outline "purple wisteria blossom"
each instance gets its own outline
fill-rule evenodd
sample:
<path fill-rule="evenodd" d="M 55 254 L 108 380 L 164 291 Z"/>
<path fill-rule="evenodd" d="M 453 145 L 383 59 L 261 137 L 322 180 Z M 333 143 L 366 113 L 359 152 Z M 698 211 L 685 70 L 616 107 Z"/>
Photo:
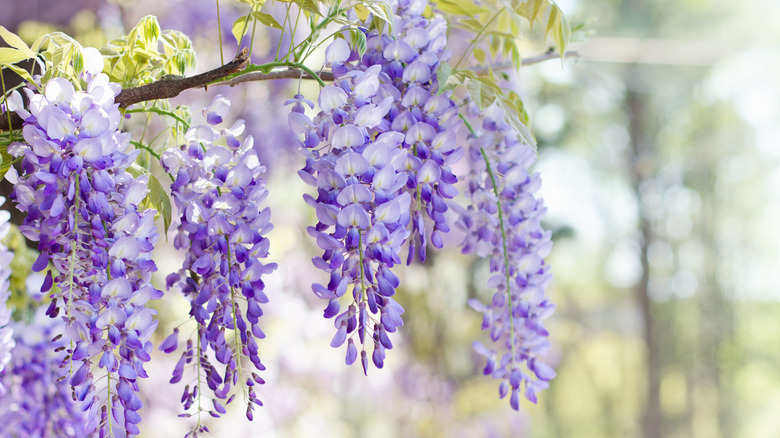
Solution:
<path fill-rule="evenodd" d="M 29 323 L 11 323 L 14 333 L 15 346 L 12 351 L 12 359 L 4 373 L 0 373 L 0 384 L 8 390 L 5 394 L 0 395 L 0 436 L 19 438 L 63 437 L 68 438 L 80 438 L 88 436 L 86 429 L 88 420 L 85 412 L 80 409 L 80 401 L 74 400 L 72 388 L 65 379 L 60 378 L 66 370 L 61 367 L 66 351 L 68 341 L 60 335 L 65 329 L 63 321 L 59 319 L 53 320 L 45 315 L 45 307 L 41 306 Z"/>
<path fill-rule="evenodd" d="M 471 114 L 479 123 L 472 124 L 477 130 L 469 139 L 469 156 L 471 168 L 467 196 L 471 204 L 461 211 L 458 225 L 467 231 L 462 251 L 488 258 L 491 275 L 487 286 L 496 291 L 488 305 L 472 299 L 469 303 L 474 309 L 483 313 L 483 330 L 489 331 L 491 340 L 497 344 L 499 352 L 486 347 L 477 340 L 474 344 L 476 351 L 488 358 L 483 374 L 503 380 L 498 389 L 502 398 L 510 393 L 510 404 L 515 410 L 519 409 L 519 392 L 524 389 L 525 398 L 536 403 L 536 393 L 547 388 L 549 380 L 555 376 L 555 371 L 538 358 L 551 347 L 542 321 L 553 312 L 555 307 L 544 293 L 553 276 L 544 259 L 551 250 L 551 232 L 543 229 L 540 222 L 546 211 L 541 198 L 535 195 L 542 183 L 538 174 L 529 174 L 528 169 L 537 157 L 531 147 L 521 141 L 516 133 L 504 120 L 496 106 L 489 108 L 478 117 L 476 109 L 472 108 Z"/>
<path fill-rule="evenodd" d="M 137 395 L 139 378 L 147 377 L 142 363 L 150 360 L 151 336 L 157 325 L 153 310 L 146 307 L 148 301 L 163 295 L 149 283 L 156 268 L 150 256 L 158 237 L 154 222 L 155 210 L 140 211 L 139 204 L 147 194 L 147 177 L 136 178 L 127 171 L 138 153 L 129 146 L 129 135 L 118 130 L 121 117 L 114 99 L 120 89 L 106 75 L 88 71 L 86 91 L 76 91 L 71 83 L 59 77 L 48 82 L 42 95 L 28 89 L 29 111 L 21 107 L 19 94 L 13 96 L 17 112 L 24 120 L 23 141 L 8 146 L 12 155 L 23 158 L 21 175 L 10 175 L 16 180 L 12 198 L 27 215 L 20 229 L 26 237 L 37 242 L 41 254 L 32 267 L 35 272 L 54 266 L 47 272 L 41 291 L 50 293 L 51 302 L 46 312 L 50 317 L 61 316 L 64 322 L 65 355 L 62 366 L 76 397 L 89 419 L 85 431 L 100 435 L 137 436 L 142 404 Z"/>
<path fill-rule="evenodd" d="M 7 302 L 10 297 L 10 286 L 9 279 L 11 272 L 11 263 L 13 259 L 13 253 L 2 243 L 0 243 L 0 374 L 11 359 L 11 351 L 14 347 L 13 333 L 13 329 L 8 326 L 11 319 L 11 310 L 8 306 Z M 10 213 L 6 211 L 0 211 L 0 241 L 6 236 L 10 228 L 10 224 L 8 221 L 10 217 Z M 3 395 L 5 390 L 0 382 L 0 399 Z M 4 204 L 6 198 L 0 197 L 0 205 Z"/>
<path fill-rule="evenodd" d="M 166 151 L 161 158 L 165 169 L 175 177 L 172 187 L 173 200 L 182 215 L 173 246 L 186 252 L 183 268 L 167 277 L 168 287 L 176 285 L 191 303 L 190 314 L 197 324 L 194 343 L 189 339 L 173 374 L 172 384 L 182 379 L 185 365 L 193 362 L 198 374 L 205 373 L 205 383 L 214 395 L 210 404 L 214 409 L 208 412 L 215 417 L 225 413 L 222 400 L 233 401 L 234 387 L 241 386 L 247 406 L 246 416 L 251 420 L 254 407 L 263 403 L 257 398 L 253 385 L 263 383 L 263 379 L 242 366 L 242 358 L 248 358 L 257 372 L 266 369 L 259 358 L 257 340 L 266 337 L 260 327 L 261 305 L 268 301 L 262 276 L 276 269 L 276 263 L 263 263 L 269 252 L 269 239 L 265 236 L 273 227 L 270 223 L 270 209 L 262 205 L 268 193 L 261 176 L 265 170 L 253 149 L 253 139 L 249 135 L 242 142 L 237 139 L 244 131 L 244 121 L 238 121 L 231 128 L 218 131 L 207 125 L 190 127 L 185 136 L 186 143 L 179 148 Z M 219 95 L 204 112 L 205 119 L 214 124 L 220 123 L 230 109 L 230 101 Z M 200 397 L 205 389 L 198 384 L 187 386 L 182 398 L 186 410 L 197 403 L 198 412 L 209 409 L 202 407 Z M 160 346 L 161 350 L 170 353 L 178 349 L 178 328 Z M 192 436 L 206 429 L 198 424 Z M 215 358 L 219 365 L 212 364 L 211 357 Z"/>
<path fill-rule="evenodd" d="M 361 58 L 343 39 L 335 39 L 326 50 L 326 61 L 334 73 L 335 83 L 321 89 L 318 101 L 320 112 L 313 120 L 304 114 L 304 100 L 295 97 L 289 120 L 292 129 L 301 136 L 307 159 L 305 167 L 298 173 L 304 181 L 317 188 L 317 197 L 305 195 L 305 201 L 315 209 L 319 222 L 308 230 L 324 253 L 313 260 L 315 265 L 329 274 L 329 282 L 311 286 L 316 296 L 329 301 L 323 316 L 335 319 L 336 334 L 330 344 L 335 348 L 347 343 L 346 362 L 351 365 L 359 355 L 365 373 L 368 367 L 367 344 L 372 344 L 371 360 L 378 369 L 384 365 L 385 351 L 393 347 L 388 335 L 401 326 L 403 309 L 393 298 L 400 281 L 390 268 L 401 263 L 401 247 L 408 242 L 410 263 L 415 256 L 424 261 L 428 239 L 437 247 L 442 247 L 441 233 L 450 231 L 445 216 L 446 200 L 456 195 L 456 178 L 448 166 L 462 155 L 454 142 L 459 123 L 457 108 L 446 93 L 436 96 L 438 88 L 435 71 L 448 54 L 442 50 L 446 42 L 446 22 L 442 19 L 429 20 L 421 16 L 427 2 L 402 2 L 396 12 L 397 34 L 391 35 L 367 34 L 368 50 Z M 433 220 L 432 231 L 426 234 L 425 217 Z M 341 311 L 343 295 L 348 295 L 347 310 Z"/>
<path fill-rule="evenodd" d="M 389 35 L 372 32 L 367 35 L 367 51 L 359 60 L 354 52 L 343 62 L 343 55 L 332 59 L 332 68 L 336 77 L 355 69 L 366 70 L 374 66 L 381 66 L 379 97 L 393 97 L 393 103 L 376 132 L 392 131 L 403 135 L 401 147 L 407 151 L 406 159 L 399 163 L 398 170 L 407 173 L 406 190 L 412 195 L 411 224 L 413 238 L 408 240 L 409 251 L 406 263 L 411 263 L 415 256 L 421 261 L 425 261 L 428 242 L 438 249 L 443 246 L 442 234 L 450 230 L 445 214 L 448 209 L 446 200 L 458 195 L 454 185 L 458 180 L 449 167 L 462 157 L 463 149 L 456 146 L 456 135 L 461 126 L 457 107 L 451 99 L 449 92 L 437 95 L 439 86 L 436 74 L 440 64 L 448 59 L 450 54 L 445 48 L 447 41 L 447 21 L 442 17 L 426 18 L 421 16 L 428 5 L 428 0 L 403 0 L 398 3 L 395 20 L 395 34 Z M 427 232 L 424 218 L 431 219 L 432 225 Z M 333 53 L 343 53 L 343 49 Z"/>

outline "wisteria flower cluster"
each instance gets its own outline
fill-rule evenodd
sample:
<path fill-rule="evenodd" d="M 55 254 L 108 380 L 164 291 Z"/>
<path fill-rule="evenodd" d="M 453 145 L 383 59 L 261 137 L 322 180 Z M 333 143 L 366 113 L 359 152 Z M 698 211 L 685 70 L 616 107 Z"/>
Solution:
<path fill-rule="evenodd" d="M 88 421 L 87 414 L 80 407 L 80 402 L 73 399 L 73 391 L 67 380 L 59 379 L 65 370 L 61 367 L 68 341 L 59 335 L 65 330 L 64 323 L 61 319 L 52 319 L 45 315 L 45 307 L 39 307 L 38 311 L 28 324 L 12 323 L 15 345 L 12 351 L 12 360 L 5 371 L 0 374 L 0 384 L 8 390 L 0 396 L 0 436 L 19 438 L 59 437 L 70 438 L 80 438 L 88 436 L 86 430 Z"/>
<path fill-rule="evenodd" d="M 139 210 L 139 204 L 147 194 L 146 177 L 135 178 L 127 170 L 138 154 L 130 148 L 128 135 L 118 131 L 121 116 L 114 98 L 120 89 L 103 74 L 97 74 L 89 80 L 86 91 L 76 91 L 70 82 L 61 78 L 51 79 L 42 95 L 26 89 L 29 100 L 29 111 L 22 108 L 16 94 L 17 113 L 24 119 L 23 142 L 12 144 L 8 152 L 22 158 L 22 173 L 16 176 L 12 198 L 27 215 L 20 229 L 29 240 L 37 241 L 40 256 L 32 266 L 34 271 L 43 271 L 51 262 L 58 275 L 49 269 L 42 287 L 43 292 L 51 291 L 47 314 L 52 317 L 60 315 L 65 323 L 66 353 L 62 365 L 82 409 L 88 413 L 87 433 L 137 435 L 142 403 L 138 397 L 138 379 L 146 376 L 143 363 L 149 360 L 150 338 L 157 325 L 153 310 L 146 307 L 148 301 L 163 295 L 149 283 L 156 268 L 150 254 L 158 238 L 154 222 L 155 210 Z"/>
<path fill-rule="evenodd" d="M 8 301 L 10 297 L 10 288 L 9 279 L 11 272 L 10 268 L 13 258 L 13 254 L 4 244 L 0 242 L 0 373 L 2 373 L 5 367 L 11 359 L 11 351 L 14 347 L 13 330 L 9 325 L 12 314 L 11 308 L 8 307 Z M 9 221 L 10 213 L 6 211 L 0 211 L 0 241 L 6 236 L 10 227 Z M 5 389 L 0 382 L 0 399 L 4 395 Z M 5 198 L 0 197 L 0 206 L 5 202 Z"/>
<path fill-rule="evenodd" d="M 31 47 L 0 26 L 0 36 L 9 46 L 0 62 L 31 82 L 22 91 L 3 92 L 0 142 L 14 160 L 5 176 L 14 186 L 9 199 L 26 215 L 18 230 L 37 246 L 39 255 L 29 267 L 41 281 L 37 292 L 12 298 L 40 302 L 36 315 L 9 309 L 9 274 L 13 255 L 0 243 L 0 436 L 131 437 L 140 435 L 142 401 L 139 392 L 158 322 L 150 303 L 164 296 L 151 282 L 157 267 L 151 256 L 158 242 L 157 208 L 166 227 L 173 220 L 172 245 L 183 254 L 183 264 L 164 278 L 168 290 L 180 291 L 189 304 L 189 320 L 176 326 L 159 345 L 160 352 L 179 354 L 169 382 L 182 385 L 183 416 L 198 419 L 185 438 L 209 432 L 202 414 L 220 418 L 237 396 L 243 397 L 249 421 L 262 403 L 257 393 L 265 368 L 260 353 L 268 276 L 277 266 L 269 261 L 271 221 L 264 167 L 243 122 L 226 123 L 232 102 L 219 95 L 203 111 L 204 123 L 192 126 L 188 108 L 172 109 L 166 99 L 190 88 L 257 79 L 286 78 L 300 69 L 322 85 L 316 104 L 299 93 L 288 100 L 290 132 L 282 136 L 306 157 L 298 176 L 314 189 L 303 197 L 317 218 L 307 231 L 319 248 L 312 264 L 327 275 L 310 287 L 336 328 L 330 346 L 346 349 L 345 363 L 383 369 L 405 312 L 396 295 L 400 287 L 398 264 L 426 263 L 429 248 L 441 248 L 453 224 L 466 233 L 462 251 L 488 258 L 493 299 L 487 305 L 472 299 L 471 306 L 483 314 L 483 327 L 496 345 L 493 350 L 475 341 L 476 350 L 488 358 L 484 373 L 500 380 L 499 394 L 518 410 L 520 394 L 532 401 L 556 374 L 541 358 L 550 347 L 543 321 L 555 309 L 544 293 L 552 277 L 545 259 L 551 248 L 551 234 L 540 225 L 546 210 L 538 193 L 540 176 L 528 172 L 536 154 L 509 126 L 495 106 L 481 114 L 472 103 L 456 104 L 448 84 L 439 84 L 439 75 L 473 79 L 464 69 L 448 73 L 447 21 L 425 0 L 354 3 L 344 9 L 319 1 L 286 5 L 303 11 L 311 32 L 302 42 L 290 35 L 289 46 L 269 63 L 246 67 L 252 50 L 240 49 L 235 59 L 209 72 L 187 77 L 164 75 L 158 66 L 178 59 L 177 47 L 191 47 L 185 35 L 161 32 L 155 17 L 147 17 L 126 36 L 112 41 L 103 52 L 82 46 L 63 34 L 45 36 Z M 175 121 L 168 137 L 147 135 L 148 123 L 137 142 L 121 126 L 136 113 Z M 329 84 L 306 64 L 332 22 L 344 25 L 324 52 Z M 35 58 L 44 75 L 28 76 L 6 61 Z M 273 17 L 254 8 L 236 24 L 260 23 L 279 28 Z M 151 172 L 155 157 L 171 179 L 170 196 Z M 8 232 L 8 212 L 0 212 L 0 240 Z M 468 207 L 457 206 L 458 187 L 465 188 Z M 129 84 L 156 81 L 123 90 L 107 76 Z M 453 167 L 471 169 L 459 180 Z M 479 43 L 481 30 L 464 57 Z M 457 164 L 465 154 L 469 164 Z"/>
<path fill-rule="evenodd" d="M 548 387 L 548 381 L 555 376 L 554 370 L 537 358 L 550 348 L 543 322 L 556 308 L 544 294 L 551 280 L 550 266 L 543 260 L 551 250 L 551 232 L 543 229 L 540 222 L 546 211 L 542 199 L 536 195 L 541 183 L 539 175 L 529 173 L 528 168 L 536 160 L 536 152 L 518 138 L 494 105 L 477 118 L 476 108 L 472 106 L 471 111 L 477 131 L 469 137 L 469 158 L 471 167 L 467 195 L 471 205 L 461 210 L 458 224 L 467 232 L 462 251 L 489 258 L 490 275 L 488 286 L 495 291 L 491 303 L 485 304 L 471 299 L 470 306 L 483 313 L 483 330 L 489 331 L 491 340 L 497 343 L 501 354 L 475 341 L 475 349 L 488 358 L 483 373 L 502 380 L 499 391 L 502 398 L 511 392 L 510 403 L 515 410 L 519 409 L 519 392 L 524 388 L 525 398 L 536 403 L 536 393 Z"/>
<path fill-rule="evenodd" d="M 273 228 L 270 222 L 270 209 L 262 205 L 268 193 L 261 177 L 265 170 L 253 149 L 253 139 L 249 135 L 242 141 L 237 140 L 244 130 L 244 121 L 237 121 L 231 128 L 218 131 L 210 126 L 220 124 L 230 107 L 230 101 L 219 95 L 204 112 L 209 125 L 194 126 L 186 132 L 186 144 L 165 152 L 162 157 L 164 168 L 175 177 L 171 189 L 174 201 L 181 214 L 173 246 L 186 252 L 183 268 L 167 277 L 168 287 L 176 285 L 191 303 L 190 315 L 196 321 L 195 342 L 189 339 L 173 372 L 172 384 L 182 379 L 185 365 L 193 363 L 198 378 L 192 387 L 186 385 L 182 399 L 187 410 L 197 402 L 198 412 L 205 409 L 199 405 L 204 390 L 199 377 L 203 371 L 207 388 L 213 393 L 211 414 L 216 417 L 226 412 L 221 400 L 226 399 L 229 404 L 235 395 L 232 390 L 240 384 L 247 404 L 246 416 L 251 420 L 254 407 L 262 404 L 252 386 L 264 383 L 259 375 L 242 368 L 242 358 L 248 358 L 256 372 L 265 369 L 258 354 L 257 340 L 265 337 L 258 321 L 263 312 L 260 306 L 268 301 L 262 276 L 276 269 L 276 264 L 262 262 L 268 256 L 270 240 L 264 236 Z M 178 348 L 178 327 L 159 347 L 169 354 Z M 199 425 L 192 435 L 208 429 Z M 211 353 L 219 364 L 212 364 Z"/>
<path fill-rule="evenodd" d="M 319 222 L 308 230 L 324 253 L 313 263 L 331 276 L 327 284 L 314 284 L 312 288 L 317 297 L 329 300 L 323 316 L 333 318 L 337 331 L 330 345 L 337 348 L 347 342 L 346 364 L 351 364 L 357 360 L 356 334 L 363 369 L 367 374 L 368 362 L 367 342 L 373 344 L 372 361 L 377 368 L 383 368 L 386 350 L 393 347 L 389 335 L 401 327 L 403 309 L 393 298 L 400 281 L 390 268 L 400 263 L 402 245 L 408 244 L 408 264 L 416 256 L 424 262 L 429 238 L 434 246 L 442 247 L 441 233 L 449 231 L 445 215 L 448 208 L 445 200 L 456 196 L 456 178 L 448 166 L 460 157 L 454 141 L 459 124 L 456 107 L 447 94 L 435 95 L 438 88 L 435 71 L 448 54 L 442 50 L 446 42 L 446 22 L 438 19 L 429 20 L 421 16 L 427 2 L 401 3 L 397 11 L 398 34 L 390 36 L 373 32 L 367 36 L 369 50 L 361 57 L 342 39 L 337 39 L 326 49 L 326 58 L 334 73 L 336 83 L 322 88 L 318 101 L 320 112 L 313 120 L 306 116 L 304 104 L 314 105 L 298 96 L 287 102 L 294 105 L 289 119 L 292 129 L 302 135 L 308 161 L 299 174 L 305 182 L 317 188 L 317 197 L 305 195 L 305 201 L 315 209 Z M 346 310 L 341 312 L 341 298 L 348 293 L 351 299 Z M 432 230 L 426 234 L 425 217 L 433 220 Z"/>

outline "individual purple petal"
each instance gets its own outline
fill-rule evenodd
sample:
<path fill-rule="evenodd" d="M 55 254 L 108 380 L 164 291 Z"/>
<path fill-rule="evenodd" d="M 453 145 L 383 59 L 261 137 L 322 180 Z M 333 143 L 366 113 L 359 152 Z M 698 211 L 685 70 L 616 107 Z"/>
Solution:
<path fill-rule="evenodd" d="M 405 68 L 403 74 L 403 81 L 408 82 L 424 83 L 428 81 L 431 77 L 431 71 L 429 66 L 423 62 L 419 61 L 414 61 Z"/>
<path fill-rule="evenodd" d="M 91 365 L 87 362 L 83 362 L 81 366 L 74 372 L 69 381 L 71 386 L 77 386 L 85 381 Z"/>
<path fill-rule="evenodd" d="M 361 175 L 368 169 L 369 163 L 361 154 L 354 152 L 350 152 L 343 155 L 336 160 L 335 170 L 342 175 L 348 176 L 351 175 Z"/>
<path fill-rule="evenodd" d="M 358 184 L 353 184 L 347 186 L 338 193 L 337 200 L 340 205 L 345 206 L 355 203 L 366 203 L 372 201 L 372 193 L 366 186 Z"/>
<path fill-rule="evenodd" d="M 133 260 L 137 259 L 139 252 L 139 247 L 137 239 L 131 236 L 126 236 L 117 240 L 111 247 L 109 251 L 109 256 L 121 259 Z"/>
<path fill-rule="evenodd" d="M 91 163 L 96 161 L 103 157 L 102 148 L 102 144 L 100 140 L 96 138 L 82 138 L 73 147 L 74 152 L 82 157 L 85 162 Z"/>
<path fill-rule="evenodd" d="M 330 85 L 323 88 L 320 92 L 318 103 L 323 112 L 329 112 L 344 105 L 347 100 L 347 95 L 342 89 L 332 85 Z"/>
<path fill-rule="evenodd" d="M 349 58 L 350 54 L 350 50 L 349 46 L 345 40 L 341 38 L 335 38 L 332 43 L 328 45 L 325 54 L 326 64 L 340 63 L 345 62 Z"/>
<path fill-rule="evenodd" d="M 45 96 L 48 101 L 52 103 L 69 103 L 72 99 L 75 92 L 73 85 L 66 79 L 62 78 L 53 78 L 47 85 L 45 89 Z"/>
<path fill-rule="evenodd" d="M 364 229 L 368 228 L 371 222 L 370 217 L 363 207 L 357 204 L 351 204 L 342 209 L 338 214 L 338 223 L 344 227 L 355 227 L 360 229 Z"/>
<path fill-rule="evenodd" d="M 217 125 L 223 122 L 223 117 L 225 117 L 230 109 L 231 104 L 228 99 L 221 95 L 217 95 L 209 106 L 203 109 L 203 114 L 206 118 L 208 123 L 211 125 Z"/>
<path fill-rule="evenodd" d="M 171 334 L 159 345 L 159 350 L 169 354 L 178 349 L 178 328 L 175 328 L 172 334 Z"/>
<path fill-rule="evenodd" d="M 365 142 L 363 134 L 355 125 L 346 125 L 341 127 L 337 128 L 333 136 L 332 145 L 336 148 L 353 148 L 361 145 Z"/>
<path fill-rule="evenodd" d="M 56 108 L 49 111 L 48 116 L 46 119 L 46 133 L 48 137 L 54 140 L 62 140 L 75 134 L 76 126 L 70 116 Z"/>
<path fill-rule="evenodd" d="M 405 63 L 410 61 L 417 56 L 417 52 L 405 41 L 401 40 L 396 40 L 387 45 L 383 53 L 384 57 L 389 60 L 399 61 Z"/>

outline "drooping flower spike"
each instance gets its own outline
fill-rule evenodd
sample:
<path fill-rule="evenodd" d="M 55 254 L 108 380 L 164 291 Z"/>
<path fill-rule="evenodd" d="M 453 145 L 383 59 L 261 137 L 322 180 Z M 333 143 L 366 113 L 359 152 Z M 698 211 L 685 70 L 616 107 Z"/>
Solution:
<path fill-rule="evenodd" d="M 51 301 L 46 313 L 51 317 L 60 316 L 64 322 L 65 355 L 62 364 L 67 379 L 89 419 L 87 433 L 137 435 L 142 404 L 137 395 L 139 379 L 147 376 L 142 363 L 149 361 L 150 338 L 157 325 L 153 310 L 146 307 L 147 301 L 162 297 L 162 293 L 150 285 L 151 275 L 157 269 L 150 255 L 157 238 L 153 210 L 140 211 L 139 204 L 147 194 L 146 177 L 135 178 L 127 170 L 138 154 L 129 145 L 129 135 L 118 130 L 121 117 L 114 99 L 120 89 L 103 74 L 90 74 L 86 91 L 78 91 L 65 79 L 55 78 L 46 85 L 44 95 L 27 90 L 30 111 L 23 109 L 18 93 L 11 98 L 24 121 L 23 132 L 24 142 L 11 143 L 8 153 L 22 158 L 22 175 L 10 175 L 15 182 L 12 198 L 27 215 L 20 229 L 25 236 L 39 244 L 40 256 L 32 266 L 34 271 L 46 270 L 51 262 L 54 268 L 48 270 L 41 291 L 50 293 Z"/>
<path fill-rule="evenodd" d="M 396 12 L 397 33 L 391 37 L 371 32 L 367 36 L 369 50 L 360 58 L 343 39 L 335 39 L 326 50 L 326 61 L 334 73 L 335 83 L 321 89 L 318 102 L 321 111 L 313 120 L 304 114 L 304 107 L 295 99 L 289 124 L 301 137 L 307 158 L 306 165 L 299 173 L 303 180 L 317 189 L 317 197 L 305 195 L 305 201 L 315 209 L 319 222 L 308 230 L 324 254 L 314 259 L 314 265 L 328 273 L 329 282 L 311 286 L 316 296 L 329 301 L 323 316 L 334 319 L 336 333 L 330 345 L 337 348 L 347 342 L 346 363 L 351 364 L 360 356 L 363 369 L 367 372 L 369 351 L 375 367 L 383 368 L 386 350 L 393 347 L 389 335 L 402 325 L 403 309 L 393 298 L 400 281 L 390 268 L 401 263 L 401 246 L 408 244 L 408 264 L 416 256 L 424 262 L 428 240 L 436 247 L 442 247 L 441 233 L 450 231 L 444 214 L 447 210 L 446 200 L 456 195 L 456 178 L 448 166 L 462 155 L 453 140 L 460 125 L 456 107 L 447 94 L 436 95 L 438 88 L 435 71 L 448 54 L 444 50 L 446 23 L 441 19 L 429 20 L 420 16 L 427 2 L 401 2 Z M 425 223 L 426 217 L 434 222 L 428 233 Z M 347 309 L 342 311 L 342 301 L 347 301 Z"/>
<path fill-rule="evenodd" d="M 0 241 L 0 375 L 11 358 L 11 352 L 15 344 L 13 337 L 13 329 L 8 325 L 11 321 L 12 311 L 8 305 L 8 301 L 11 293 L 9 279 L 11 272 L 11 263 L 15 255 Z M 11 214 L 6 211 L 0 211 L 0 240 L 6 236 L 10 227 L 9 219 Z M 5 392 L 4 386 L 0 382 L 0 398 L 2 398 Z M 0 205 L 5 204 L 5 198 L 0 197 Z"/>
<path fill-rule="evenodd" d="M 262 405 L 252 386 L 263 383 L 263 379 L 244 367 L 243 359 L 248 358 L 255 371 L 265 370 L 258 353 L 258 340 L 265 337 L 258 321 L 262 313 L 261 305 L 268 302 L 262 277 L 275 269 L 277 264 L 262 262 L 268 256 L 270 240 L 264 236 L 273 228 L 270 222 L 270 210 L 262 205 L 268 193 L 261 177 L 265 170 L 253 149 L 253 139 L 248 135 L 242 142 L 237 139 L 244 131 L 243 121 L 238 121 L 231 128 L 218 131 L 208 125 L 194 126 L 187 131 L 185 145 L 166 151 L 162 157 L 163 166 L 176 178 L 171 187 L 174 202 L 181 215 L 173 246 L 186 252 L 183 268 L 167 277 L 168 287 L 176 286 L 191 303 L 190 315 L 196 321 L 195 342 L 189 339 L 173 374 L 172 384 L 182 379 L 185 365 L 193 362 L 196 373 L 205 372 L 207 388 L 213 393 L 211 415 L 218 416 L 225 413 L 222 400 L 233 401 L 234 388 L 242 386 L 247 404 L 247 416 L 251 421 L 253 406 Z M 203 112 L 211 125 L 220 124 L 230 108 L 230 101 L 218 95 L 214 102 Z M 206 389 L 196 384 L 185 388 L 183 398 L 185 410 L 197 403 L 200 413 L 200 397 Z M 178 329 L 162 343 L 160 350 L 170 353 L 178 349 Z M 206 429 L 197 424 L 194 435 Z M 211 364 L 212 356 L 219 364 Z"/>
<path fill-rule="evenodd" d="M 502 399 L 510 392 L 510 404 L 515 410 L 519 410 L 519 395 L 522 390 L 526 398 L 535 403 L 537 399 L 536 394 L 548 387 L 548 383 L 555 375 L 555 371 L 539 358 L 551 348 L 543 322 L 556 308 L 544 293 L 551 280 L 550 266 L 544 260 L 551 248 L 551 232 L 543 229 L 540 222 L 546 211 L 542 199 L 536 195 L 541 183 L 539 175 L 529 173 L 528 168 L 536 160 L 536 153 L 526 144 L 521 141 L 494 105 L 480 114 L 471 103 L 470 116 L 474 130 L 469 141 L 468 207 L 461 210 L 458 224 L 466 233 L 462 251 L 488 258 L 491 275 L 487 285 L 495 292 L 490 303 L 485 304 L 473 299 L 469 303 L 474 309 L 483 313 L 482 329 L 488 331 L 498 350 L 488 348 L 478 341 L 474 343 L 475 350 L 487 358 L 484 374 L 502 380 L 498 390 Z"/>
<path fill-rule="evenodd" d="M 68 381 L 58 378 L 64 371 L 61 365 L 65 355 L 68 342 L 61 334 L 65 330 L 64 322 L 60 319 L 52 319 L 45 315 L 46 306 L 40 306 L 29 323 L 12 322 L 8 328 L 13 328 L 15 345 L 12 351 L 12 359 L 4 372 L 0 373 L 0 385 L 7 389 L 0 396 L 0 436 L 6 437 L 29 438 L 51 437 L 78 438 L 90 436 L 87 432 L 88 414 L 81 409 L 82 402 L 73 398 L 73 390 Z"/>

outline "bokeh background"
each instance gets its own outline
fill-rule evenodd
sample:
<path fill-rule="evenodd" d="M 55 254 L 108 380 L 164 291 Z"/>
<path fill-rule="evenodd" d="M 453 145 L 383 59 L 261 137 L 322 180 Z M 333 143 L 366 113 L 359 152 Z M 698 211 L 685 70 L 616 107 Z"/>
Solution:
<path fill-rule="evenodd" d="M 550 292 L 559 309 L 548 322 L 554 349 L 548 360 L 559 372 L 537 405 L 525 404 L 519 414 L 497 397 L 497 383 L 480 375 L 481 362 L 471 349 L 471 340 L 482 337 L 479 316 L 466 305 L 467 298 L 489 296 L 484 284 L 486 266 L 454 250 L 438 252 L 425 265 L 403 268 L 399 300 L 407 310 L 405 327 L 383 369 L 364 378 L 359 368 L 343 366 L 343 351 L 328 347 L 333 328 L 308 287 L 319 274 L 308 262 L 315 249 L 303 230 L 313 217 L 300 197 L 307 189 L 293 173 L 303 162 L 290 146 L 283 101 L 296 92 L 316 96 L 314 84 L 283 81 L 184 93 L 176 103 L 201 105 L 220 92 L 232 98 L 235 118 L 244 118 L 269 171 L 270 204 L 273 210 L 272 256 L 281 266 L 269 279 L 265 342 L 260 348 L 268 369 L 260 396 L 266 404 L 248 424 L 239 408 L 209 425 L 214 436 L 281 437 L 629 437 L 759 438 L 780 436 L 780 88 L 780 4 L 775 0 L 562 0 L 558 2 L 573 24 L 586 24 L 573 45 L 580 56 L 522 68 L 513 82 L 523 96 L 540 146 L 536 170 L 543 175 L 542 195 L 549 209 L 547 226 L 554 230 L 555 245 L 550 260 L 556 277 Z M 30 41 L 42 33 L 63 29 L 85 45 L 98 47 L 128 31 L 143 15 L 157 14 L 163 27 L 184 31 L 194 40 L 199 72 L 219 65 L 216 6 L 213 0 L 0 0 L 0 23 Z M 183 436 L 187 420 L 177 418 L 180 389 L 167 383 L 176 358 L 158 355 L 142 390 L 146 401 L 143 437 Z M 237 47 L 229 28 L 243 10 L 237 1 L 221 0 L 223 46 L 228 59 Z M 160 340 L 187 311 L 184 301 L 173 299 L 161 309 Z M 262 30 L 255 37 L 253 54 L 257 63 L 274 51 L 280 34 Z M 176 269 L 181 260 L 171 249 L 159 249 L 160 274 Z M 529 57 L 547 50 L 545 44 L 525 44 Z M 453 235 L 449 246 L 456 249 L 459 236 Z"/>

